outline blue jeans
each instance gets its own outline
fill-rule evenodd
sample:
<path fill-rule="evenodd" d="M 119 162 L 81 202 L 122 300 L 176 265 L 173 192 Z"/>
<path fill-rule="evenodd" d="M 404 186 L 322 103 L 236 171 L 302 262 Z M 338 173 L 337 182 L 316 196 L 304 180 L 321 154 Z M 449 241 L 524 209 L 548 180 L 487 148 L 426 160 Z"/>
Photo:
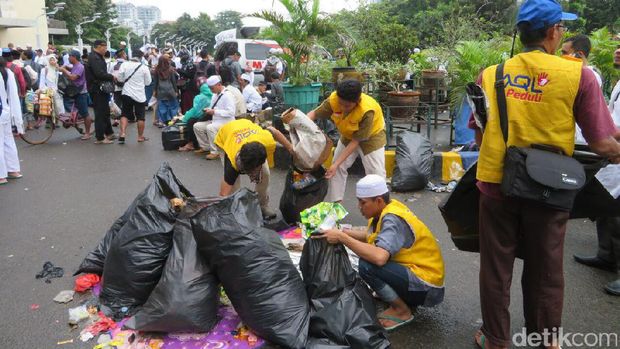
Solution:
<path fill-rule="evenodd" d="M 411 273 L 403 265 L 393 262 L 389 262 L 382 267 L 377 266 L 361 259 L 359 261 L 359 273 L 362 278 L 379 296 L 384 301 L 388 303 L 393 303 L 398 297 L 411 307 L 426 306 L 433 306 L 443 301 L 444 288 L 434 288 L 426 284 Z M 410 277 L 415 278 L 410 281 Z"/>
<path fill-rule="evenodd" d="M 148 107 L 148 104 L 153 94 L 153 84 L 154 86 L 153 82 L 152 84 L 145 86 L 146 103 Z"/>
<path fill-rule="evenodd" d="M 82 118 L 89 116 L 89 98 L 90 98 L 88 93 L 79 94 L 73 98 L 67 97 L 63 97 L 64 106 L 67 113 L 71 113 L 72 108 L 74 104 L 78 112 L 78 116 Z"/>
<path fill-rule="evenodd" d="M 178 114 L 179 104 L 177 98 L 172 100 L 158 100 L 158 110 L 157 108 L 159 122 L 166 123 Z"/>

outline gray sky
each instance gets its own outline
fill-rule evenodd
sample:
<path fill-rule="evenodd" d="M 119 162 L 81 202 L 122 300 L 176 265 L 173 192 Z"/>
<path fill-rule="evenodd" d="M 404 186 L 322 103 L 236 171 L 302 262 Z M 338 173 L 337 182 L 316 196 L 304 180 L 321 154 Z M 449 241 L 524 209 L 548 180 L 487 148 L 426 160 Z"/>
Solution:
<path fill-rule="evenodd" d="M 219 12 L 227 10 L 234 10 L 246 14 L 265 9 L 271 9 L 275 3 L 276 10 L 282 9 L 281 5 L 277 1 L 269 0 L 171 0 L 127 0 L 136 5 L 151 5 L 159 7 L 161 11 L 163 20 L 175 20 L 181 15 L 186 12 L 195 17 L 201 12 L 206 12 L 212 17 Z M 359 0 L 323 0 L 320 5 L 321 11 L 331 13 L 337 12 L 343 9 L 354 9 L 359 5 Z M 245 20 L 245 24 L 255 24 L 257 21 Z"/>

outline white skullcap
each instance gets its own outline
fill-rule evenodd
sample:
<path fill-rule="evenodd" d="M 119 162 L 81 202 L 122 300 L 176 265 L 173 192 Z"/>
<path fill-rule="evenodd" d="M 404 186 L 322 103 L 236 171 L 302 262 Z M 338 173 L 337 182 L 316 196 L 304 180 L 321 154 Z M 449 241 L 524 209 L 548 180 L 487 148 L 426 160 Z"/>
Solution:
<path fill-rule="evenodd" d="M 120 44 L 121 45 L 126 45 L 126 42 L 125 41 L 121 41 Z"/>
<path fill-rule="evenodd" d="M 389 192 L 386 182 L 385 178 L 381 176 L 372 174 L 366 176 L 357 182 L 356 187 L 356 196 L 359 198 L 370 198 L 377 197 Z"/>
<path fill-rule="evenodd" d="M 249 74 L 245 73 L 241 75 L 241 79 L 245 80 L 249 82 L 251 81 L 251 78 Z"/>
<path fill-rule="evenodd" d="M 219 83 L 221 83 L 221 79 L 219 75 L 212 75 L 214 76 L 210 76 L 207 80 L 207 85 L 210 87 L 217 85 Z"/>

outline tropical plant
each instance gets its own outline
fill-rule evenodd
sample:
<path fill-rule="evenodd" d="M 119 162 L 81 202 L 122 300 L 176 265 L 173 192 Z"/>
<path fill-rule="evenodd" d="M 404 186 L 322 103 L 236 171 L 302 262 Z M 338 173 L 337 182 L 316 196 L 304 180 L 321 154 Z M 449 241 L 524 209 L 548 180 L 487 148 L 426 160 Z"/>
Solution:
<path fill-rule="evenodd" d="M 588 62 L 599 69 L 605 82 L 604 91 L 609 97 L 614 82 L 620 78 L 620 70 L 616 69 L 613 62 L 614 52 L 618 46 L 618 41 L 613 40 L 613 37 L 607 28 L 603 28 L 593 32 L 590 37 L 592 47 Z"/>
<path fill-rule="evenodd" d="M 307 75 L 307 64 L 314 45 L 317 43 L 317 39 L 327 35 L 332 31 L 332 27 L 328 21 L 320 15 L 319 10 L 320 0 L 278 0 L 284 7 L 288 13 L 287 17 L 273 10 L 265 10 L 255 13 L 249 16 L 260 18 L 271 22 L 272 26 L 272 32 L 279 44 L 286 48 L 283 57 L 288 63 L 289 78 L 290 83 L 294 85 L 304 85 L 311 82 Z"/>
<path fill-rule="evenodd" d="M 406 73 L 404 65 L 397 62 L 374 62 L 372 63 L 363 65 L 359 68 L 368 75 L 375 86 L 382 90 L 388 89 L 390 91 L 400 92 L 404 84 L 403 85 L 404 76 Z"/>
<path fill-rule="evenodd" d="M 345 29 L 341 30 L 337 33 L 338 42 L 340 47 L 339 48 L 346 61 L 346 67 L 352 67 L 352 57 L 354 53 L 357 48 L 357 41 L 350 32 Z"/>
<path fill-rule="evenodd" d="M 500 63 L 509 58 L 511 47 L 511 38 L 506 37 L 502 37 L 486 41 L 465 41 L 458 44 L 454 51 L 455 55 L 451 59 L 451 64 L 449 64 L 449 74 L 451 81 L 451 104 L 456 107 L 459 104 L 465 93 L 466 85 L 470 82 L 476 82 L 480 73 L 487 67 Z"/>
<path fill-rule="evenodd" d="M 319 55 L 312 54 L 308 60 L 307 67 L 307 77 L 313 82 L 323 82 L 330 81 L 332 77 L 332 70 L 335 66 L 335 62 L 329 60 L 324 58 Z"/>

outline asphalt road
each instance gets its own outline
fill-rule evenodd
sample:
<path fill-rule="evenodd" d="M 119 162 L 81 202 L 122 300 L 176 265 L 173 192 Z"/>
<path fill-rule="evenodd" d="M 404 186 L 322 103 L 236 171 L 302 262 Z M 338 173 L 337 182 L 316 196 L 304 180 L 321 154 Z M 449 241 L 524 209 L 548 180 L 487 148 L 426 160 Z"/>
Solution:
<path fill-rule="evenodd" d="M 158 129 L 149 126 L 146 131 L 151 141 L 141 144 L 136 143 L 135 128 L 131 126 L 127 145 L 95 145 L 90 141 L 80 141 L 75 130 L 58 130 L 48 144 L 31 146 L 19 141 L 19 149 L 24 177 L 0 188 L 0 342 L 4 348 L 92 348 L 93 342 L 83 344 L 77 340 L 78 332 L 69 330 L 67 308 L 78 305 L 75 300 L 67 305 L 56 304 L 51 300 L 59 291 L 72 288 L 74 280 L 71 276 L 87 252 L 94 247 L 112 223 L 144 187 L 163 161 L 168 161 L 181 181 L 197 196 L 217 194 L 222 168 L 219 161 L 209 162 L 194 155 L 162 151 Z M 415 323 L 390 334 L 394 348 L 475 348 L 472 336 L 481 323 L 478 290 L 479 255 L 457 251 L 451 241 L 436 204 L 446 195 L 423 191 L 415 194 L 396 194 L 396 198 L 405 201 L 430 228 L 440 241 L 446 265 L 446 297 L 444 303 L 434 308 L 417 310 Z M 565 268 L 566 290 L 564 312 L 564 331 L 569 332 L 620 333 L 620 297 L 613 297 L 603 293 L 602 286 L 617 276 L 578 265 L 572 259 L 572 254 L 594 252 L 596 247 L 595 225 L 587 220 L 570 221 L 565 248 Z M 523 326 L 519 276 L 522 263 L 516 262 L 511 307 L 513 332 L 520 332 Z M 48 284 L 34 278 L 46 260 L 65 268 L 65 276 Z M 356 208 L 353 189 L 355 177 L 348 182 L 346 207 L 351 213 L 347 221 L 355 225 L 366 224 Z M 277 207 L 285 176 L 284 171 L 272 170 L 272 206 Z M 74 338 L 76 343 L 58 346 L 56 342 Z M 38 304 L 39 308 L 32 311 L 31 304 Z"/>

